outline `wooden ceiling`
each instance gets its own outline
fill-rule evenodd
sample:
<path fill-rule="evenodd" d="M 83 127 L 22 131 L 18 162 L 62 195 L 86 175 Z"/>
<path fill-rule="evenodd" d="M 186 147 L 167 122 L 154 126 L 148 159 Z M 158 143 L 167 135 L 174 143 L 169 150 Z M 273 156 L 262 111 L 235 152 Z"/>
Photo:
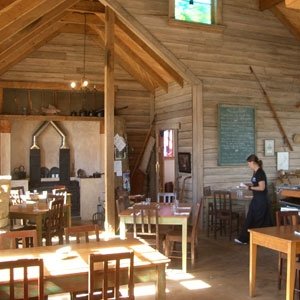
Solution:
<path fill-rule="evenodd" d="M 104 50 L 105 22 L 105 7 L 100 1 L 90 0 L 2 0 L 0 6 L 0 76 L 27 57 L 33 52 L 49 42 L 55 37 L 62 33 L 78 33 L 83 34 L 86 27 L 86 32 L 89 38 L 92 38 L 96 45 Z M 155 50 L 148 46 L 146 41 L 139 37 L 124 24 L 117 15 L 115 23 L 115 55 L 117 63 L 148 90 L 152 92 L 159 87 L 167 91 L 170 83 L 175 82 L 182 86 L 183 82 L 182 76 L 160 57 Z"/>
<path fill-rule="evenodd" d="M 259 5 L 261 10 L 270 9 L 278 18 L 284 25 L 288 27 L 291 32 L 296 38 L 300 40 L 300 0 L 284 0 L 286 1 L 278 0 L 259 0 Z"/>

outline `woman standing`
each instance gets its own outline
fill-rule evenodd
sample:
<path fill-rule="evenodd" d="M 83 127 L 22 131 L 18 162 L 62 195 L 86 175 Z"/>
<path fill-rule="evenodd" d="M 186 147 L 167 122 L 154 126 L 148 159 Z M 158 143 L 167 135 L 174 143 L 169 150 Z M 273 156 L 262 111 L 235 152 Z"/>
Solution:
<path fill-rule="evenodd" d="M 242 231 L 238 238 L 234 240 L 236 243 L 243 244 L 247 244 L 249 241 L 249 234 L 248 229 L 253 228 L 272 226 L 272 222 L 271 217 L 268 200 L 267 180 L 266 175 L 262 167 L 262 162 L 254 153 L 247 158 L 249 168 L 253 170 L 253 175 L 251 179 L 252 184 L 247 187 L 253 192 L 253 198 L 250 204 L 246 219 L 242 229 Z"/>

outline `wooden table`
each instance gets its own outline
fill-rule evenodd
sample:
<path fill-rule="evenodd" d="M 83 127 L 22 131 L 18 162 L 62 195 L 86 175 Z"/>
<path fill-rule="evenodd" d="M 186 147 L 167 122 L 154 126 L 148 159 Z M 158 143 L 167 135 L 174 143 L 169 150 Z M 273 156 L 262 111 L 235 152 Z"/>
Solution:
<path fill-rule="evenodd" d="M 134 250 L 134 278 L 135 282 L 149 282 L 154 281 L 156 284 L 156 300 L 166 300 L 166 278 L 165 273 L 166 265 L 170 260 L 158 251 L 136 239 L 126 239 L 128 240 L 112 239 L 114 240 L 76 244 L 70 244 L 70 250 L 68 254 L 59 254 L 57 250 L 66 247 L 61 245 L 30 248 L 18 249 L 0 250 L 0 261 L 4 261 L 9 260 L 25 258 L 43 258 L 44 262 L 45 280 L 45 295 L 68 292 L 78 292 L 88 290 L 88 257 L 90 253 L 106 253 L 121 252 L 129 250 Z M 0 274 L 0 283 L 5 284 L 8 280 L 3 270 Z M 0 293 L 0 298 L 3 299 L 3 297 Z M 127 270 L 123 270 L 125 271 L 127 276 Z M 35 277 L 33 273 L 32 279 Z"/>
<path fill-rule="evenodd" d="M 42 247 L 42 223 L 43 219 L 46 215 L 49 210 L 48 205 L 45 203 L 30 203 L 26 204 L 27 203 L 23 204 L 11 205 L 9 209 L 9 218 L 12 219 L 16 219 L 33 220 L 36 224 L 37 233 L 38 239 L 38 245 Z M 67 226 L 71 226 L 71 208 L 69 204 L 65 204 L 67 205 L 64 205 L 64 211 L 66 223 L 65 225 Z"/>
<path fill-rule="evenodd" d="M 300 226 L 283 226 L 279 227 L 273 226 L 275 227 L 269 227 L 254 229 L 249 230 L 250 234 L 250 252 L 249 285 L 249 293 L 252 298 L 255 293 L 256 271 L 257 246 L 261 246 L 281 252 L 286 253 L 287 255 L 287 270 L 286 293 L 286 300 L 293 300 L 294 298 L 295 270 L 296 254 L 300 254 L 300 236 L 295 234 L 294 233 L 295 229 L 300 230 Z"/>
<path fill-rule="evenodd" d="M 164 225 L 182 225 L 182 269 L 185 273 L 187 270 L 187 234 L 188 220 L 192 210 L 190 204 L 182 204 L 180 209 L 178 209 L 178 212 L 174 213 L 173 204 L 166 204 L 160 203 L 159 216 L 159 224 Z M 133 224 L 133 210 L 129 208 L 123 211 L 119 214 L 120 222 L 120 234 L 121 238 L 125 238 L 126 234 L 126 224 Z M 139 219 L 136 220 L 139 222 Z M 153 220 L 154 223 L 154 217 Z"/>

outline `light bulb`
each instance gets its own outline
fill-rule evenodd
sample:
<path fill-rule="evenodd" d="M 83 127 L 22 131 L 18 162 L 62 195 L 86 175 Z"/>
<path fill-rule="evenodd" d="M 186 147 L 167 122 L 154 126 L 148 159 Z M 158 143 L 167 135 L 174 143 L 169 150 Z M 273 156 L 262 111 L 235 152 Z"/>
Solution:
<path fill-rule="evenodd" d="M 72 89 L 76 88 L 76 82 L 74 81 L 73 80 L 70 84 L 70 85 Z"/>
<path fill-rule="evenodd" d="M 87 87 L 88 85 L 88 80 L 84 79 L 83 79 L 82 83 L 82 87 Z"/>

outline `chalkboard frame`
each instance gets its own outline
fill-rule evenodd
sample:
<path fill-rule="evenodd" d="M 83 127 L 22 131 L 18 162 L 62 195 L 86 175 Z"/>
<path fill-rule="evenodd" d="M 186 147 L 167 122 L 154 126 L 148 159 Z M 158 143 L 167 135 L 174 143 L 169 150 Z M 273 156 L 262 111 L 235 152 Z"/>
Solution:
<path fill-rule="evenodd" d="M 247 157 L 251 154 L 256 152 L 256 134 L 255 121 L 256 117 L 255 112 L 255 108 L 252 106 L 248 106 L 223 104 L 219 104 L 218 107 L 218 166 L 244 165 Z M 234 140 L 234 129 L 237 127 L 235 122 L 222 122 L 224 115 L 230 107 L 230 116 L 232 119 L 236 116 L 240 116 L 238 115 L 242 112 L 245 116 L 246 113 L 246 118 L 238 124 L 240 129 L 239 131 L 243 128 L 243 137 L 246 140 L 236 141 L 235 147 L 231 150 L 239 153 L 240 154 L 228 161 L 222 149 L 226 148 L 227 142 L 225 136 L 225 140 L 221 133 L 229 134 Z M 243 127 L 243 121 L 248 120 L 248 123 Z M 250 146 L 244 149 L 246 143 Z"/>

